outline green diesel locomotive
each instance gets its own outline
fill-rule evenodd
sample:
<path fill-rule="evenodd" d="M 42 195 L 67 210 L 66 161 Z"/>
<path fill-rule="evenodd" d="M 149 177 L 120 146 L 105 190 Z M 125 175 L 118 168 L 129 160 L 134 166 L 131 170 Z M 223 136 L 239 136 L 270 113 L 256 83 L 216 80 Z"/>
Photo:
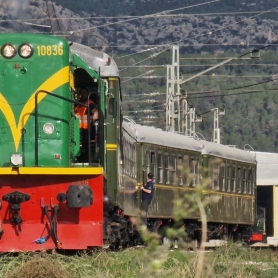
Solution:
<path fill-rule="evenodd" d="M 37 34 L 0 34 L 0 41 L 0 160 L 0 191 L 1 195 L 0 226 L 0 252 L 59 248 L 64 249 L 85 249 L 89 246 L 103 246 L 103 211 L 111 206 L 111 201 L 115 194 L 118 172 L 116 164 L 118 153 L 117 148 L 120 131 L 120 85 L 117 66 L 112 58 L 106 54 L 81 45 L 70 42 L 63 38 Z M 99 117 L 96 121 L 91 120 L 89 104 L 78 101 L 78 95 L 80 87 L 85 87 L 89 90 L 88 101 L 93 98 L 96 103 Z M 74 109 L 77 104 L 83 106 L 89 124 L 86 139 L 80 137 L 80 124 Z M 80 159 L 82 152 L 86 157 Z"/>

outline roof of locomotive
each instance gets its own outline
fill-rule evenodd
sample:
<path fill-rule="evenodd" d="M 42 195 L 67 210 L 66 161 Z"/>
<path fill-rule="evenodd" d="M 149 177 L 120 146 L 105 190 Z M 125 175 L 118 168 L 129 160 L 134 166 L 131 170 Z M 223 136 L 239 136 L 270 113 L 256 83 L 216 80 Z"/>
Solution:
<path fill-rule="evenodd" d="M 185 149 L 199 152 L 203 154 L 209 154 L 209 155 L 232 160 L 255 164 L 256 162 L 256 158 L 254 154 L 248 151 L 243 150 L 236 148 L 210 142 L 203 140 L 199 140 L 183 135 L 171 132 L 164 131 L 153 127 L 139 125 L 139 124 L 124 121 L 123 126 L 124 130 L 135 140 L 133 141 L 139 142 L 159 145 L 181 149 Z"/>
<path fill-rule="evenodd" d="M 201 140 L 203 154 L 207 154 L 218 157 L 242 162 L 256 164 L 256 158 L 255 154 L 249 151 L 244 150 L 236 148 L 237 147 L 232 147 L 225 145 L 215 143 L 203 140 Z"/>
<path fill-rule="evenodd" d="M 119 71 L 117 66 L 114 60 L 107 54 L 103 52 L 95 50 L 87 46 L 77 43 L 73 43 L 70 48 L 72 53 L 77 55 L 83 60 L 92 68 L 96 71 L 98 72 L 100 67 L 100 73 L 101 77 L 118 76 L 119 76 Z M 108 65 L 107 63 L 109 59 L 110 57 L 110 64 Z"/>
<path fill-rule="evenodd" d="M 144 126 L 130 122 L 123 121 L 123 127 L 126 132 L 137 142 L 147 143 L 157 145 L 159 145 L 181 149 L 187 149 L 201 153 L 201 146 L 200 141 L 189 137 L 172 132 L 167 132 L 157 128 L 146 126 Z"/>

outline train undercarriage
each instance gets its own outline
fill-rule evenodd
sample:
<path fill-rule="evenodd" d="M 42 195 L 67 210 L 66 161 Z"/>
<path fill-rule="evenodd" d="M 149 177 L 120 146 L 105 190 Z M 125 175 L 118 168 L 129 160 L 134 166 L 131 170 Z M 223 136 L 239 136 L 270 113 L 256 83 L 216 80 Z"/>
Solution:
<path fill-rule="evenodd" d="M 187 220 L 177 223 L 171 219 L 160 219 L 148 218 L 147 227 L 148 232 L 157 233 L 161 244 L 167 244 L 171 247 L 177 247 L 181 242 L 190 249 L 201 246 L 203 232 L 202 223 L 196 220 Z M 146 245 L 140 234 L 142 226 L 136 226 L 136 218 L 126 216 L 121 209 L 117 208 L 107 218 L 106 216 L 105 234 L 104 238 L 110 249 L 115 250 L 123 248 L 141 245 Z M 230 224 L 212 223 L 207 223 L 207 232 L 206 240 L 204 244 L 205 247 L 216 247 L 225 243 L 229 240 L 236 242 L 240 242 L 245 245 L 250 245 L 259 242 L 264 242 L 264 235 L 260 232 L 256 232 L 256 227 L 249 225 Z M 174 228 L 178 229 L 182 228 L 184 231 L 184 235 L 178 238 L 168 238 L 167 233 L 167 228 Z"/>

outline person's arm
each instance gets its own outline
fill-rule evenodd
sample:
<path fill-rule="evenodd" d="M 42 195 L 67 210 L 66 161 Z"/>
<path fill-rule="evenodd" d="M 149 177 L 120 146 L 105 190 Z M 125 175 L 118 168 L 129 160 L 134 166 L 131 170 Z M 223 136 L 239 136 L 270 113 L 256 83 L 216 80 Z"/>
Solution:
<path fill-rule="evenodd" d="M 92 112 L 92 118 L 94 121 L 98 120 L 99 116 L 98 118 L 98 110 L 97 109 L 93 109 Z"/>
<path fill-rule="evenodd" d="M 146 189 L 142 184 L 141 189 L 141 190 L 149 194 L 151 194 L 151 189 Z"/>
<path fill-rule="evenodd" d="M 92 103 L 90 105 L 90 112 L 92 116 L 92 118 L 94 121 L 98 120 L 98 109 L 96 104 Z"/>

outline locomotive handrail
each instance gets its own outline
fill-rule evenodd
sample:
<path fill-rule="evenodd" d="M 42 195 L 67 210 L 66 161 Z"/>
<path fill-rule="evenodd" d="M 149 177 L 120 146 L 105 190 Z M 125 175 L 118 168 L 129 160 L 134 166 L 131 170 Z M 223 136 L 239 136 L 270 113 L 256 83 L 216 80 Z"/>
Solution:
<path fill-rule="evenodd" d="M 254 148 L 250 145 L 248 144 L 247 144 L 244 144 L 244 150 L 248 150 L 246 148 L 247 145 L 250 149 L 253 149 L 251 150 L 255 152 Z"/>
<path fill-rule="evenodd" d="M 80 102 L 72 99 L 68 98 L 43 90 L 38 90 L 35 94 L 35 167 L 38 167 L 38 154 L 38 139 L 39 135 L 38 120 L 38 96 L 40 93 L 44 93 L 52 96 L 69 102 L 72 103 L 86 107 L 87 107 L 87 111 L 89 111 L 89 107 L 90 103 L 86 104 Z M 91 127 L 89 123 L 88 128 L 88 148 L 90 148 L 91 137 L 90 135 Z M 88 164 L 91 165 L 91 152 L 89 149 L 88 160 Z M 88 124 L 90 121 L 90 115 L 88 112 Z M 88 96 L 88 100 L 90 97 L 91 93 L 92 94 L 91 92 Z"/>

